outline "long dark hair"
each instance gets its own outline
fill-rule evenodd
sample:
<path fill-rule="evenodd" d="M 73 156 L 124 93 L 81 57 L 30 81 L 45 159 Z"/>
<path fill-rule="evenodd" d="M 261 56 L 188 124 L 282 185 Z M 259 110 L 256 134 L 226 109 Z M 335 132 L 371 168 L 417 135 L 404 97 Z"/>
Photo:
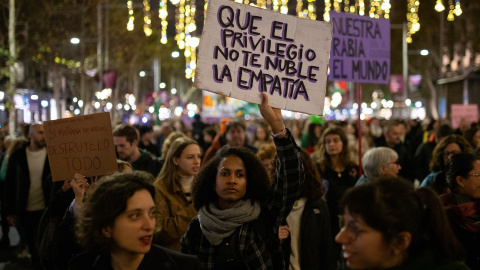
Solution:
<path fill-rule="evenodd" d="M 456 180 L 456 176 L 461 176 L 467 178 L 470 171 L 474 170 L 474 163 L 476 160 L 480 160 L 480 157 L 470 153 L 461 153 L 451 156 L 448 162 L 445 169 L 445 175 L 448 186 L 453 190 L 458 184 Z"/>
<path fill-rule="evenodd" d="M 420 253 L 422 249 L 429 249 L 434 251 L 439 260 L 449 259 L 455 261 L 461 261 L 464 257 L 463 249 L 455 237 L 437 194 L 429 188 L 422 188 L 415 190 L 413 184 L 399 178 L 381 178 L 365 185 L 358 186 L 347 191 L 342 199 L 342 209 L 346 208 L 353 216 L 360 215 L 367 225 L 379 231 L 387 244 L 391 244 L 399 233 L 408 231 L 411 235 L 411 242 L 408 248 L 408 258 L 414 257 Z"/>

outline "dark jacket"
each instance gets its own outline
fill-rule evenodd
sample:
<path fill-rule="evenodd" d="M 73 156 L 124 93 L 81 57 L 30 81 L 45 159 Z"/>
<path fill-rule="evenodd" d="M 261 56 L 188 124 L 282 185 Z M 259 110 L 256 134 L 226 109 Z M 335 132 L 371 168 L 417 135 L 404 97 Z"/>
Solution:
<path fill-rule="evenodd" d="M 25 144 L 25 145 L 13 152 L 9 159 L 6 177 L 6 188 L 7 206 L 6 204 L 7 215 L 22 215 L 26 210 L 30 187 L 30 178 L 26 153 L 26 149 L 29 144 Z M 53 188 L 53 183 L 51 179 L 51 172 L 47 156 L 45 160 L 42 177 L 42 185 L 45 207 L 47 207 L 51 197 L 51 192 Z"/>
<path fill-rule="evenodd" d="M 284 269 L 284 264 L 283 257 L 278 237 L 278 229 L 284 219 L 285 220 L 292 208 L 303 186 L 304 179 L 303 166 L 299 158 L 301 149 L 296 145 L 290 132 L 287 129 L 288 137 L 280 139 L 275 138 L 274 142 L 277 148 L 277 162 L 278 166 L 274 182 L 266 199 L 262 204 L 262 209 L 258 219 L 245 223 L 237 228 L 235 233 L 238 236 L 235 243 L 235 253 L 243 264 L 243 266 L 249 269 Z M 200 228 L 200 223 L 197 216 L 191 222 L 189 228 L 185 234 L 181 239 L 182 249 L 182 253 L 197 255 L 199 257 L 203 269 L 215 269 L 215 263 L 216 247 L 210 243 Z"/>
<path fill-rule="evenodd" d="M 322 199 L 310 200 L 306 202 L 303 212 L 302 211 L 300 234 L 300 245 L 299 249 L 300 259 L 300 265 L 302 270 L 315 269 L 334 270 L 337 268 L 333 245 L 333 239 L 331 231 L 330 218 L 327 203 Z M 282 248 L 285 260 L 286 268 L 288 268 L 290 261 L 291 238 L 289 237 L 283 241 Z"/>
<path fill-rule="evenodd" d="M 137 160 L 131 163 L 133 170 L 136 170 L 145 171 L 151 174 L 156 178 L 161 169 L 163 165 L 163 162 L 158 158 L 153 157 L 149 152 L 140 148 L 139 149 L 141 155 Z"/>
<path fill-rule="evenodd" d="M 172 251 L 162 247 L 152 244 L 150 251 L 146 253 L 141 263 L 138 268 L 138 270 L 144 270 L 163 269 L 167 270 L 200 269 L 199 266 L 198 259 L 194 256 L 187 255 Z M 70 265 L 69 269 L 74 270 L 114 270 L 111 266 L 110 256 L 103 256 L 90 253 L 83 253 L 73 258 L 69 265 Z"/>
<path fill-rule="evenodd" d="M 427 142 L 420 145 L 416 151 L 415 154 L 414 158 L 415 166 L 414 168 L 415 176 L 419 181 L 422 181 L 430 173 L 430 169 L 429 165 L 432 158 L 433 151 L 436 145 L 436 144 L 435 140 L 431 142 Z"/>
<path fill-rule="evenodd" d="M 447 260 L 443 258 L 438 258 L 438 256 L 435 256 L 434 252 L 427 248 L 423 248 L 418 255 L 412 258 L 408 258 L 406 262 L 399 266 L 390 268 L 384 270 L 469 270 L 470 268 L 466 265 L 460 262 L 454 262 Z"/>

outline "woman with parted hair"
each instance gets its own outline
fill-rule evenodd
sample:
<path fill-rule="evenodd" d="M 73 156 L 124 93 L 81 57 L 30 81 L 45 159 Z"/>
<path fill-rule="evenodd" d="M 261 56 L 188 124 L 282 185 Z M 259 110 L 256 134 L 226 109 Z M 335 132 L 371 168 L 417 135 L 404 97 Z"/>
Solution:
<path fill-rule="evenodd" d="M 74 258 L 70 263 L 70 269 L 187 269 L 199 269 L 196 258 L 174 252 L 156 245 L 152 245 L 153 234 L 155 226 L 155 206 L 154 202 L 155 190 L 151 182 L 153 177 L 148 173 L 137 171 L 132 173 L 111 175 L 100 180 L 95 189 L 82 208 L 76 232 L 79 241 L 85 252 Z"/>
<path fill-rule="evenodd" d="M 445 170 L 446 180 L 451 192 L 443 194 L 440 197 L 450 221 L 454 232 L 466 253 L 466 264 L 473 269 L 480 269 L 480 197 L 480 157 L 470 153 L 461 153 L 452 156 L 446 166 Z"/>
<path fill-rule="evenodd" d="M 317 164 L 320 174 L 326 185 L 326 200 L 329 208 L 332 232 L 334 236 L 339 230 L 338 220 L 339 210 L 339 201 L 347 189 L 354 186 L 358 178 L 358 167 L 350 158 L 351 156 L 348 145 L 348 139 L 343 129 L 337 126 L 333 126 L 325 130 L 317 145 L 312 157 Z"/>
<path fill-rule="evenodd" d="M 470 269 L 462 263 L 464 257 L 462 248 L 455 237 L 437 196 L 431 189 L 423 188 L 416 190 L 411 182 L 397 178 L 384 178 L 348 190 L 342 200 L 343 215 L 339 218 L 342 227 L 335 240 L 342 245 L 342 254 L 348 268 L 356 270 L 365 269 L 422 270 L 427 269 L 434 270 L 465 270 Z"/>
<path fill-rule="evenodd" d="M 186 233 L 181 240 L 183 253 L 197 255 L 203 269 L 285 269 L 278 236 L 278 228 L 291 210 L 302 188 L 304 176 L 302 163 L 300 161 L 300 149 L 296 145 L 289 131 L 284 126 L 280 109 L 273 109 L 268 104 L 268 99 L 266 93 L 261 93 L 263 102 L 259 106 L 261 114 L 271 127 L 277 151 L 277 169 L 274 182 L 270 184 L 267 173 L 254 153 L 244 148 L 224 147 L 201 170 L 195 179 L 192 189 L 193 201 L 195 207 L 199 212 L 198 216 L 193 219 Z"/>
<path fill-rule="evenodd" d="M 420 186 L 423 187 L 430 187 L 434 190 L 440 195 L 446 192 L 446 188 L 448 188 L 445 177 L 445 168 L 447 164 L 448 160 L 452 155 L 462 153 L 472 153 L 473 149 L 468 142 L 463 136 L 459 135 L 449 135 L 440 141 L 434 149 L 430 166 L 431 173 L 423 180 Z"/>
<path fill-rule="evenodd" d="M 177 251 L 181 249 L 180 240 L 181 236 L 185 233 L 192 218 L 197 215 L 197 211 L 193 207 L 191 195 L 191 187 L 194 176 L 198 174 L 200 168 L 201 158 L 201 148 L 195 140 L 183 137 L 181 137 L 172 142 L 166 156 L 165 163 L 155 182 L 157 211 L 156 219 L 157 225 L 154 236 L 154 243 L 158 244 Z"/>

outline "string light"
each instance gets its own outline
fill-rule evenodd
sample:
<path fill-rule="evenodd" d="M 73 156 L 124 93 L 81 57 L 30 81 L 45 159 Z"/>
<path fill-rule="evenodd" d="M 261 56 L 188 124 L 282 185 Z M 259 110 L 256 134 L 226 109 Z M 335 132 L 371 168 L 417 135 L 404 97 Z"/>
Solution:
<path fill-rule="evenodd" d="M 418 14 L 418 9 L 420 4 L 419 0 L 409 0 L 408 5 L 407 22 L 408 20 L 407 26 L 408 30 L 407 35 L 407 43 L 412 43 L 412 39 L 411 35 L 412 35 L 417 32 L 420 28 L 420 24 Z"/>
<path fill-rule="evenodd" d="M 134 21 L 133 8 L 132 1 L 130 0 L 126 2 L 128 3 L 127 4 L 129 17 L 129 19 L 127 25 L 127 29 L 128 31 L 132 31 L 134 28 Z"/>
<path fill-rule="evenodd" d="M 454 12 L 456 16 L 460 16 L 462 14 L 462 10 L 460 4 L 460 0 L 456 0 L 455 8 Z"/>
<path fill-rule="evenodd" d="M 316 1 L 314 0 L 308 0 L 308 18 L 310 18 L 312 20 L 316 20 Z M 287 0 L 284 1 L 287 2 Z M 288 14 L 288 9 L 287 12 Z"/>
<path fill-rule="evenodd" d="M 349 0 L 345 0 L 344 3 L 345 3 L 344 10 L 346 12 L 350 12 L 350 5 Z"/>
<path fill-rule="evenodd" d="M 160 41 L 162 44 L 166 44 L 167 42 L 167 29 L 168 23 L 167 18 L 168 14 L 167 7 L 167 0 L 161 0 L 159 3 L 159 17 L 161 20 L 161 27 L 162 25 L 161 32 L 161 37 Z"/>
<path fill-rule="evenodd" d="M 341 0 L 334 0 L 334 8 L 335 12 L 341 12 L 340 3 L 343 1 Z"/>
<path fill-rule="evenodd" d="M 143 2 L 144 6 L 144 32 L 146 36 L 150 36 L 152 34 L 151 23 L 150 7 L 149 2 L 148 0 L 144 0 Z"/>
<path fill-rule="evenodd" d="M 440 12 L 444 10 L 445 8 L 442 2 L 444 1 L 442 0 L 438 0 L 436 1 L 435 10 L 438 12 Z"/>
<path fill-rule="evenodd" d="M 329 14 L 331 7 L 330 0 L 323 0 L 325 1 L 325 5 L 324 16 L 323 14 L 324 21 L 330 21 L 330 17 Z"/>
<path fill-rule="evenodd" d="M 296 11 L 296 12 L 299 17 L 303 17 L 303 0 L 297 0 Z M 330 5 L 330 1 L 329 0 L 325 0 L 325 12 L 327 9 L 327 1 L 329 6 Z M 325 19 L 325 13 L 324 15 L 324 21 Z"/>
<path fill-rule="evenodd" d="M 453 21 L 454 19 L 454 9 L 453 0 L 449 0 L 449 12 L 447 18 L 448 21 Z"/>
<path fill-rule="evenodd" d="M 364 0 L 360 0 L 359 3 L 359 15 L 364 16 L 365 14 L 365 5 Z"/>

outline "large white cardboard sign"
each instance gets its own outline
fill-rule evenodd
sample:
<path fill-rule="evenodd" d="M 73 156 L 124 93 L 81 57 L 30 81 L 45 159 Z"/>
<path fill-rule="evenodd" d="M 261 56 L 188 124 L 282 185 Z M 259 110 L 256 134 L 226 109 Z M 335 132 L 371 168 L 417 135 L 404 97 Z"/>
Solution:
<path fill-rule="evenodd" d="M 205 23 L 199 50 L 194 87 L 258 104 L 262 102 L 259 92 L 265 92 L 269 97 L 269 105 L 278 108 L 319 115 L 323 114 L 327 75 L 332 35 L 332 27 L 330 23 L 299 18 L 226 0 L 210 0 L 208 5 Z"/>

